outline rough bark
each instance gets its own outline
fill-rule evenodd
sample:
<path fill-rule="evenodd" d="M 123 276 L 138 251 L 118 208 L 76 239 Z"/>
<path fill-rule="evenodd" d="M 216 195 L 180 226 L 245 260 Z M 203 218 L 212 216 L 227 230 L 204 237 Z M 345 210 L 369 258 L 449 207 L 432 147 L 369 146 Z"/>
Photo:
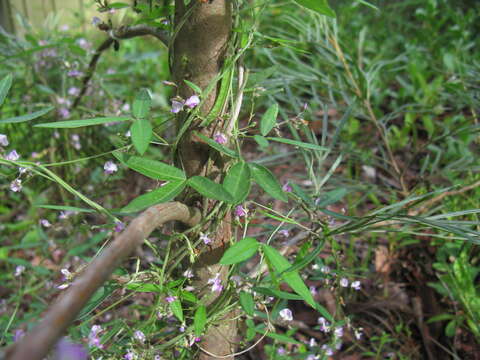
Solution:
<path fill-rule="evenodd" d="M 227 0 L 215 0 L 208 2 L 192 1 L 186 8 L 181 0 L 176 0 L 175 26 L 180 28 L 173 44 L 173 52 L 171 68 L 172 74 L 178 87 L 178 95 L 185 99 L 194 93 L 183 80 L 188 80 L 205 90 L 220 72 L 225 59 L 229 39 L 231 35 L 232 23 L 231 2 Z M 213 180 L 220 181 L 225 164 L 221 157 L 216 154 L 214 159 L 209 147 L 194 135 L 195 130 L 210 138 L 223 127 L 223 120 L 219 118 L 207 127 L 199 127 L 200 121 L 195 119 L 179 143 L 177 158 L 179 162 L 189 176 L 199 175 L 207 176 Z M 221 221 L 215 232 L 211 234 L 212 242 L 207 250 L 200 255 L 198 260 L 194 265 L 195 278 L 194 285 L 196 289 L 203 289 L 199 295 L 208 305 L 214 302 L 216 296 L 205 296 L 208 279 L 219 273 L 222 280 L 226 279 L 228 268 L 217 264 L 232 236 L 230 214 L 226 214 L 225 218 Z M 234 345 L 237 329 L 235 314 L 230 313 L 215 325 L 209 327 L 200 345 L 204 349 L 210 353 L 219 356 L 225 356 L 233 353 L 235 349 Z M 201 115 L 207 115 L 214 105 L 218 88 L 214 88 L 203 101 L 202 107 L 200 111 Z M 203 351 L 198 358 L 202 360 L 217 358 Z M 210 201 L 202 203 L 209 208 L 203 210 L 208 211 L 214 204 Z M 184 199 L 188 203 L 199 199 Z"/>

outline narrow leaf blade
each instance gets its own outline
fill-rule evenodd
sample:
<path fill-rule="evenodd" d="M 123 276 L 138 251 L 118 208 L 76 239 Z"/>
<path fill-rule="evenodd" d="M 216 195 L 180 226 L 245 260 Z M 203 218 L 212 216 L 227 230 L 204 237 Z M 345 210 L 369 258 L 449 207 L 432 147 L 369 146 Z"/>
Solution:
<path fill-rule="evenodd" d="M 2 105 L 5 99 L 12 84 L 13 77 L 11 74 L 7 74 L 0 82 L 0 106 Z"/>
<path fill-rule="evenodd" d="M 295 0 L 298 4 L 304 7 L 314 11 L 322 15 L 324 15 L 335 18 L 336 16 L 335 12 L 329 5 L 327 0 Z"/>
<path fill-rule="evenodd" d="M 274 137 L 269 137 L 266 139 L 270 140 L 295 146 L 307 149 L 322 151 L 328 151 L 328 149 L 324 147 L 314 144 L 298 141 L 284 138 Z"/>
<path fill-rule="evenodd" d="M 270 171 L 266 168 L 258 164 L 253 163 L 249 163 L 250 170 L 253 178 L 264 191 L 268 194 L 276 199 L 286 202 L 289 200 L 278 181 Z"/>
<path fill-rule="evenodd" d="M 252 256 L 257 252 L 260 245 L 256 239 L 251 237 L 246 237 L 233 245 L 228 249 L 226 251 L 220 260 L 220 264 L 226 265 L 238 263 L 248 259 Z"/>
<path fill-rule="evenodd" d="M 183 312 L 182 305 L 179 299 L 177 299 L 170 303 L 170 308 L 175 316 L 182 322 L 184 321 L 184 316 Z"/>
<path fill-rule="evenodd" d="M 188 180 L 188 185 L 205 197 L 229 203 L 233 203 L 233 199 L 229 192 L 225 190 L 223 186 L 214 182 L 206 177 L 198 176 L 194 176 Z"/>
<path fill-rule="evenodd" d="M 99 125 L 114 122 L 119 122 L 131 120 L 131 117 L 104 117 L 100 118 L 96 118 L 77 120 L 71 120 L 55 122 L 36 124 L 35 127 L 50 128 L 76 128 L 90 126 L 95 125 Z"/>
<path fill-rule="evenodd" d="M 251 185 L 250 172 L 248 165 L 244 162 L 237 162 L 228 172 L 225 178 L 223 186 L 232 196 L 236 204 L 243 202 L 249 194 Z"/>
<path fill-rule="evenodd" d="M 147 149 L 149 145 L 153 132 L 152 126 L 148 120 L 143 119 L 139 119 L 134 121 L 130 129 L 132 141 L 135 148 L 139 154 L 143 155 Z"/>
<path fill-rule="evenodd" d="M 16 117 L 0 120 L 0 124 L 15 123 L 17 123 L 29 121 L 35 119 L 44 115 L 54 109 L 53 105 L 48 107 L 29 114 L 27 114 Z"/>
<path fill-rule="evenodd" d="M 276 120 L 278 115 L 279 107 L 277 103 L 272 104 L 263 115 L 260 122 L 260 130 L 262 135 L 265 136 L 272 130 L 276 123 Z"/>
<path fill-rule="evenodd" d="M 235 151 L 224 146 L 207 137 L 200 133 L 196 132 L 194 134 L 204 141 L 210 146 L 216 150 L 224 154 L 233 158 L 238 158 L 239 156 Z"/>
<path fill-rule="evenodd" d="M 179 194 L 180 194 L 186 185 L 186 181 L 178 182 L 173 182 L 173 181 L 166 184 L 159 188 L 145 194 L 139 196 L 134 199 L 127 205 L 121 209 L 121 212 L 129 213 L 133 212 L 137 212 L 154 205 L 172 200 L 174 198 Z"/>

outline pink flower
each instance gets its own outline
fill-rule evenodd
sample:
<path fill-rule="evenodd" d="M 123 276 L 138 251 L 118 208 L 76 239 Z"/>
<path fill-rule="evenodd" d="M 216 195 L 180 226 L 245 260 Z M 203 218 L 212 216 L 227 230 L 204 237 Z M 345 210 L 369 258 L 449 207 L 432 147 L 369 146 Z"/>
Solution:
<path fill-rule="evenodd" d="M 183 274 L 183 276 L 184 276 L 189 279 L 193 278 L 194 276 L 194 274 L 192 270 L 191 269 L 187 269 Z"/>
<path fill-rule="evenodd" d="M 124 359 L 127 360 L 132 360 L 136 359 L 136 355 L 135 354 L 132 350 L 128 350 L 126 354 L 124 355 Z"/>
<path fill-rule="evenodd" d="M 227 143 L 227 139 L 225 135 L 222 133 L 217 133 L 214 135 L 214 139 L 218 144 L 222 144 L 222 145 Z"/>
<path fill-rule="evenodd" d="M 204 243 L 206 245 L 210 244 L 212 240 L 207 236 L 209 235 L 202 233 L 200 233 L 200 237 L 199 237 Z"/>
<path fill-rule="evenodd" d="M 22 187 L 22 183 L 21 179 L 15 179 L 15 180 L 11 182 L 10 187 L 11 191 L 16 192 L 17 192 L 21 191 Z"/>
<path fill-rule="evenodd" d="M 214 277 L 209 279 L 207 283 L 211 285 L 212 289 L 210 290 L 213 292 L 221 292 L 223 289 L 223 285 L 221 284 L 220 273 L 216 273 L 216 274 Z"/>
<path fill-rule="evenodd" d="M 141 331 L 140 330 L 136 330 L 134 333 L 134 338 L 143 344 L 146 340 L 146 338 L 145 334 Z"/>
<path fill-rule="evenodd" d="M 166 303 L 171 303 L 175 301 L 177 298 L 174 296 L 168 296 L 164 299 L 168 302 Z"/>
<path fill-rule="evenodd" d="M 68 95 L 72 96 L 76 96 L 79 95 L 80 91 L 80 89 L 76 87 L 70 87 L 68 90 Z"/>
<path fill-rule="evenodd" d="M 125 229 L 125 225 L 124 223 L 120 221 L 116 221 L 115 223 L 114 232 L 118 232 L 116 233 L 123 231 Z"/>
<path fill-rule="evenodd" d="M 110 175 L 118 171 L 118 168 L 116 164 L 112 161 L 107 161 L 104 165 L 104 172 L 106 175 Z"/>
<path fill-rule="evenodd" d="M 9 145 L 9 141 L 8 140 L 7 135 L 3 134 L 0 134 L 0 144 L 1 146 L 5 146 L 5 147 Z"/>
<path fill-rule="evenodd" d="M 291 310 L 287 308 L 283 308 L 279 313 L 279 315 L 283 320 L 288 321 L 292 321 L 293 319 L 293 315 Z"/>
<path fill-rule="evenodd" d="M 248 212 L 243 206 L 240 205 L 236 206 L 236 207 L 234 212 L 235 216 L 240 217 L 244 217 L 246 216 Z"/>
<path fill-rule="evenodd" d="M 66 108 L 60 108 L 58 111 L 59 115 L 62 119 L 66 119 L 70 117 L 70 111 Z"/>
<path fill-rule="evenodd" d="M 200 102 L 200 98 L 197 95 L 193 95 L 187 99 L 184 104 L 186 106 L 190 108 L 193 108 L 197 106 Z"/>
<path fill-rule="evenodd" d="M 19 266 L 16 266 L 14 276 L 17 277 L 21 275 L 25 270 L 26 269 L 25 266 L 21 265 L 17 265 Z"/>
<path fill-rule="evenodd" d="M 8 153 L 5 157 L 5 159 L 11 161 L 15 161 L 19 159 L 20 157 L 16 150 L 12 150 L 12 151 Z"/>
<path fill-rule="evenodd" d="M 171 112 L 176 114 L 177 113 L 178 113 L 183 109 L 184 103 L 183 101 L 173 100 L 171 100 L 172 105 Z"/>
<path fill-rule="evenodd" d="M 285 192 L 292 192 L 292 187 L 290 186 L 288 182 L 285 182 L 283 186 L 282 185 L 282 190 Z"/>
<path fill-rule="evenodd" d="M 46 228 L 50 227 L 51 225 L 51 223 L 46 219 L 41 219 L 40 221 L 40 225 Z"/>

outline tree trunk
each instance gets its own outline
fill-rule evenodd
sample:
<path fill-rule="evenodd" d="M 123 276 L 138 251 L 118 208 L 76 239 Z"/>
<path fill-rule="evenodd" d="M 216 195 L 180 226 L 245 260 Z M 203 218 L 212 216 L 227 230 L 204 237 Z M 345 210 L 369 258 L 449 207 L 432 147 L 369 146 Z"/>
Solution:
<path fill-rule="evenodd" d="M 188 80 L 205 90 L 222 70 L 232 29 L 232 17 L 231 2 L 227 0 L 215 0 L 208 2 L 193 0 L 186 8 L 182 0 L 177 0 L 175 6 L 175 27 L 180 29 L 174 42 L 171 70 L 178 88 L 178 95 L 186 100 L 194 91 L 182 80 Z M 178 164 L 183 167 L 188 176 L 203 175 L 220 182 L 226 163 L 218 153 L 213 153 L 207 144 L 204 143 L 192 133 L 197 131 L 210 138 L 224 126 L 223 121 L 219 118 L 206 127 L 200 127 L 200 119 L 194 119 L 189 128 L 180 141 L 176 155 Z M 225 217 L 211 234 L 212 241 L 207 251 L 202 252 L 194 266 L 195 277 L 194 287 L 208 293 L 208 279 L 219 273 L 224 283 L 229 268 L 217 264 L 232 236 L 231 217 L 228 212 Z M 218 324 L 209 327 L 199 346 L 218 357 L 234 353 L 237 327 L 234 313 L 229 313 Z M 205 117 L 212 108 L 216 99 L 218 90 L 216 86 L 203 100 L 200 114 Z M 205 213 L 212 208 L 214 202 L 192 197 L 183 200 L 189 203 L 203 204 Z M 205 305 L 209 305 L 215 301 L 216 296 L 200 293 L 199 299 L 205 299 Z M 199 358 L 203 360 L 216 358 L 202 351 Z M 182 124 L 182 119 L 179 119 L 179 128 Z"/>

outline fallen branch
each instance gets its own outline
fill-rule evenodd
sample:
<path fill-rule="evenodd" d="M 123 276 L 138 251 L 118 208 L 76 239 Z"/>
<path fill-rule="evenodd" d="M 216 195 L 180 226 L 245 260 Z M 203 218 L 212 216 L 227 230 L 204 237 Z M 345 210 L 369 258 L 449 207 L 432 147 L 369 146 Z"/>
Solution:
<path fill-rule="evenodd" d="M 136 25 L 132 26 L 124 26 L 117 28 L 119 29 L 108 30 L 109 37 L 105 40 L 102 43 L 96 50 L 90 62 L 86 73 L 82 80 L 82 86 L 81 90 L 75 99 L 70 110 L 75 109 L 79 104 L 82 98 L 85 94 L 89 83 L 92 77 L 99 59 L 103 52 L 109 48 L 116 41 L 141 36 L 150 35 L 155 37 L 167 46 L 169 41 L 166 31 L 153 27 L 145 25 Z"/>
<path fill-rule="evenodd" d="M 40 360 L 44 358 L 64 333 L 93 294 L 111 275 L 120 262 L 133 252 L 133 250 L 143 242 L 155 228 L 169 221 L 179 221 L 189 226 L 193 226 L 199 223 L 201 219 L 200 211 L 194 208 L 190 208 L 179 202 L 171 202 L 151 207 L 133 220 L 127 228 L 111 242 L 99 256 L 94 259 L 70 286 L 57 300 L 50 308 L 40 323 L 23 337 L 20 341 L 6 349 L 5 358 L 9 360 Z"/>

